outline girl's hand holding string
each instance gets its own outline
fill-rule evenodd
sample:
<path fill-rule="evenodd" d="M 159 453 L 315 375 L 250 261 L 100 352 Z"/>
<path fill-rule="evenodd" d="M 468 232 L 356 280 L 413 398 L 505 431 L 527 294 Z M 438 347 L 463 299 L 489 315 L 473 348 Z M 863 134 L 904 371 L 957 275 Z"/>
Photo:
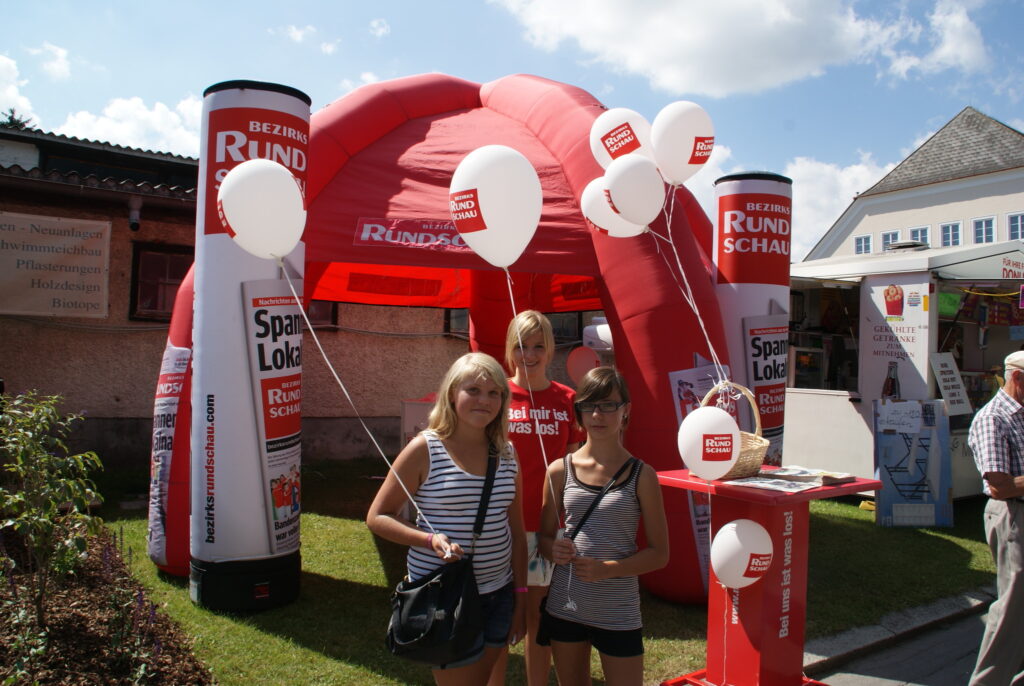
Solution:
<path fill-rule="evenodd" d="M 611 577 L 610 568 L 604 561 L 593 558 L 583 557 L 577 557 L 573 560 L 574 566 L 574 573 L 580 580 L 588 582 L 594 582 L 603 580 Z"/>
<path fill-rule="evenodd" d="M 576 553 L 574 544 L 571 539 L 561 538 L 554 541 L 552 545 L 552 561 L 557 565 L 565 565 L 574 562 Z"/>
<path fill-rule="evenodd" d="M 437 556 L 443 560 L 450 563 L 462 558 L 463 554 L 463 550 L 458 543 L 452 543 L 444 533 L 432 533 L 427 535 L 427 543 Z"/>

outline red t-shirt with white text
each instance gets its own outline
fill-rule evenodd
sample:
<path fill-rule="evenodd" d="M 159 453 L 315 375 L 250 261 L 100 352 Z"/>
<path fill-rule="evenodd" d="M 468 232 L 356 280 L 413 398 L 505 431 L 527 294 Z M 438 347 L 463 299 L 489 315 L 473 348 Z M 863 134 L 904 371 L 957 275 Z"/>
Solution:
<path fill-rule="evenodd" d="M 586 437 L 585 433 L 577 427 L 573 410 L 575 392 L 565 385 L 552 381 L 547 389 L 533 392 L 533 403 L 531 408 L 530 392 L 509 381 L 511 396 L 509 412 L 509 437 L 514 445 L 519 462 L 523 488 L 523 511 L 526 531 L 539 531 L 543 489 L 546 469 L 543 458 L 545 453 L 549 464 L 565 456 L 569 443 L 582 443 Z M 544 454 L 537 437 L 538 427 L 544 444 Z"/>

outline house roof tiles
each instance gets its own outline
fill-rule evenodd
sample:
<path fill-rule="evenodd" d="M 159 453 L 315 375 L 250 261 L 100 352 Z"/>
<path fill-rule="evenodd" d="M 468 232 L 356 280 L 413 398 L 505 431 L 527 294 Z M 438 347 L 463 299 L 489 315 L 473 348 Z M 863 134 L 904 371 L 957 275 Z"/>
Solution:
<path fill-rule="evenodd" d="M 862 197 L 1024 167 L 1024 134 L 968 106 L 958 114 L 872 187 L 860 194 Z"/>

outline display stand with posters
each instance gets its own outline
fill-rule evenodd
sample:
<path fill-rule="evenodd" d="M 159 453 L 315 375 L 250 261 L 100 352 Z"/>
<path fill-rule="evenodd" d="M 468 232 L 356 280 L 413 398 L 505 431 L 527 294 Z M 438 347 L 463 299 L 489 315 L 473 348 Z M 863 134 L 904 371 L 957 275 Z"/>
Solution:
<path fill-rule="evenodd" d="M 665 682 L 664 686 L 787 686 L 821 684 L 803 676 L 803 661 L 806 607 L 809 513 L 809 501 L 880 489 L 881 483 L 875 480 L 859 479 L 838 485 L 818 487 L 792 493 L 738 486 L 727 481 L 706 481 L 690 475 L 688 470 L 659 472 L 659 480 L 663 487 L 710 494 L 712 533 L 736 519 L 750 519 L 764 527 L 771 537 L 774 551 L 771 567 L 759 582 L 741 589 L 729 589 L 720 584 L 711 568 L 709 590 L 706 668 Z"/>
<path fill-rule="evenodd" d="M 949 421 L 942 401 L 882 401 L 874 402 L 876 478 L 884 485 L 876 496 L 876 522 L 883 526 L 953 526 Z"/>

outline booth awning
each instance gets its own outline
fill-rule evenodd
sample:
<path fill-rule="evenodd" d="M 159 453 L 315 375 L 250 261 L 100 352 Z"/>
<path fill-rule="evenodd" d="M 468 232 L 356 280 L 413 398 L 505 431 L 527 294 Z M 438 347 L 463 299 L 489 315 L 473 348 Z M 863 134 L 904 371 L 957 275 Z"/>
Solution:
<path fill-rule="evenodd" d="M 930 272 L 940 279 L 967 281 L 1015 281 L 1024 280 L 1024 241 L 1013 240 L 970 247 L 955 247 L 902 251 L 893 251 L 880 254 L 834 257 L 791 264 L 791 277 L 795 284 L 799 279 L 829 280 L 839 282 L 855 280 L 867 275 L 924 272 Z"/>

